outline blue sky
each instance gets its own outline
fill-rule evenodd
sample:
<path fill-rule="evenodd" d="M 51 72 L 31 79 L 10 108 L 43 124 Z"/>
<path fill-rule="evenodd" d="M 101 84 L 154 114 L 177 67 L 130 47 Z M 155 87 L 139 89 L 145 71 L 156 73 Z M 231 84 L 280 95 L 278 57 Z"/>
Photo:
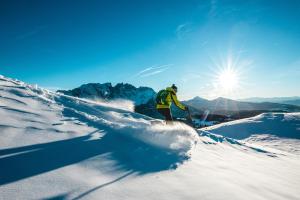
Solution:
<path fill-rule="evenodd" d="M 158 90 L 174 83 L 179 86 L 179 98 L 184 99 L 199 96 L 210 99 L 221 96 L 237 99 L 249 97 L 300 96 L 300 1 L 276 0 L 222 1 L 214 0 L 182 1 L 171 0 L 161 1 L 156 0 L 152 1 L 140 0 L 122 1 L 80 1 L 50 0 L 52 1 L 2 0 L 0 4 L 0 20 L 1 24 L 0 39 L 0 74 L 40 85 L 44 87 L 70 89 L 89 82 L 111 83 L 126 82 L 139 86 L 149 86 Z M 219 75 L 229 66 L 234 72 L 237 79 L 234 88 L 224 89 L 219 80 Z"/>

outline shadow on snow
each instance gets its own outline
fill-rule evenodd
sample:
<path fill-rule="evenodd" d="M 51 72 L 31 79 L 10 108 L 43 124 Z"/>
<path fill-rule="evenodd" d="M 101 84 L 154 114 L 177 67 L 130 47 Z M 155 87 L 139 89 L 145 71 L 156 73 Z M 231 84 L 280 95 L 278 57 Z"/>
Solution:
<path fill-rule="evenodd" d="M 62 112 L 66 116 L 70 116 L 79 118 L 79 120 L 87 122 L 89 126 L 97 127 L 97 131 L 92 132 L 87 135 L 69 139 L 46 143 L 0 150 L 0 164 L 1 168 L 0 173 L 0 185 L 11 183 L 17 181 L 44 173 L 70 165 L 75 164 L 93 157 L 101 155 L 109 155 L 111 160 L 116 162 L 114 169 L 127 171 L 138 174 L 143 174 L 156 172 L 169 169 L 176 168 L 177 164 L 182 162 L 187 158 L 166 150 L 151 146 L 142 142 L 120 134 L 116 130 L 89 120 L 67 108 Z M 105 135 L 98 139 L 93 139 L 92 136 L 96 132 L 105 130 Z"/>

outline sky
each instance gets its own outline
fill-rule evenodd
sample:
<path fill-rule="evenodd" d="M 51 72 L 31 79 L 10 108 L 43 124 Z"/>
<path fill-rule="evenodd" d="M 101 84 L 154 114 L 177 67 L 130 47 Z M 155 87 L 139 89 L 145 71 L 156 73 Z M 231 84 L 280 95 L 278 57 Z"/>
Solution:
<path fill-rule="evenodd" d="M 115 84 L 121 82 L 128 83 L 138 86 L 149 86 L 157 91 L 175 83 L 178 87 L 178 95 L 180 99 L 188 99 L 197 96 L 212 99 L 220 96 L 235 99 L 239 99 L 251 97 L 300 96 L 300 1 L 294 0 L 221 0 L 190 0 L 186 1 L 168 0 L 163 1 L 133 0 L 91 0 L 87 1 L 79 0 L 0 0 L 0 74 L 51 89 L 71 89 L 90 82 L 104 83 L 109 82 Z"/>

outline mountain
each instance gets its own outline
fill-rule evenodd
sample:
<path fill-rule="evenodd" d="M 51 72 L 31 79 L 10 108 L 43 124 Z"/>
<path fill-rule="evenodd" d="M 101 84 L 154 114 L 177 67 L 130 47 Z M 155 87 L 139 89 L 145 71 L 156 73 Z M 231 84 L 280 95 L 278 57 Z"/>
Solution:
<path fill-rule="evenodd" d="M 250 102 L 261 102 L 259 103 L 264 102 L 281 103 L 284 103 L 294 105 L 300 105 L 299 103 L 300 101 L 300 97 L 296 96 L 292 97 L 273 97 L 269 98 L 257 97 L 248 98 L 244 99 L 240 99 L 239 101 Z"/>
<path fill-rule="evenodd" d="M 201 107 L 204 108 L 211 103 L 210 102 L 210 101 L 206 99 L 202 98 L 198 96 L 194 97 L 194 98 L 187 101 L 183 101 L 183 103 L 185 103 L 189 105 L 194 107 L 201 108 Z"/>
<path fill-rule="evenodd" d="M 101 199 L 121 199 L 144 200 L 157 199 L 163 200 L 176 199 L 206 200 L 219 199 L 243 200 L 280 199 L 285 200 L 300 199 L 299 143 L 300 113 L 266 113 L 255 117 L 222 124 L 208 128 L 196 130 L 184 124 L 165 125 L 160 121 L 134 112 L 121 104 L 114 104 L 87 100 L 49 91 L 23 82 L 4 77 L 0 77 L 0 181 L 0 199 Z"/>
<path fill-rule="evenodd" d="M 70 90 L 58 90 L 58 92 L 68 95 L 83 98 L 92 99 L 96 100 L 97 99 L 111 100 L 124 99 L 133 101 L 135 105 L 138 105 L 146 103 L 151 99 L 153 98 L 156 93 L 155 92 L 152 88 L 146 87 L 139 87 L 137 88 L 130 84 L 125 83 L 119 83 L 114 86 L 113 87 L 111 83 L 106 83 L 102 84 L 98 83 L 90 83 L 82 85 L 80 87 Z"/>
<path fill-rule="evenodd" d="M 289 112 L 300 111 L 300 107 L 292 105 L 275 103 L 265 102 L 261 103 L 243 102 L 220 97 L 216 99 L 212 100 L 206 100 L 198 97 L 182 102 L 187 105 L 192 106 L 200 110 L 208 110 L 212 113 L 221 114 L 221 113 L 226 114 L 233 112 L 242 111 L 253 111 L 257 110 L 270 111 L 287 111 Z"/>
<path fill-rule="evenodd" d="M 300 97 L 299 99 L 289 100 L 284 101 L 281 103 L 287 104 L 300 106 Z"/>

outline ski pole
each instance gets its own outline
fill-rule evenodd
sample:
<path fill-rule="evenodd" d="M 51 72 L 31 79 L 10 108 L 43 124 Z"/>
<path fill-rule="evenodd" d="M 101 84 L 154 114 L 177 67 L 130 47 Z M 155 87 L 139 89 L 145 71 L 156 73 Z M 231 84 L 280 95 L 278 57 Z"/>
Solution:
<path fill-rule="evenodd" d="M 192 122 L 192 118 L 189 108 L 188 107 L 186 108 L 188 115 L 188 121 Z"/>

